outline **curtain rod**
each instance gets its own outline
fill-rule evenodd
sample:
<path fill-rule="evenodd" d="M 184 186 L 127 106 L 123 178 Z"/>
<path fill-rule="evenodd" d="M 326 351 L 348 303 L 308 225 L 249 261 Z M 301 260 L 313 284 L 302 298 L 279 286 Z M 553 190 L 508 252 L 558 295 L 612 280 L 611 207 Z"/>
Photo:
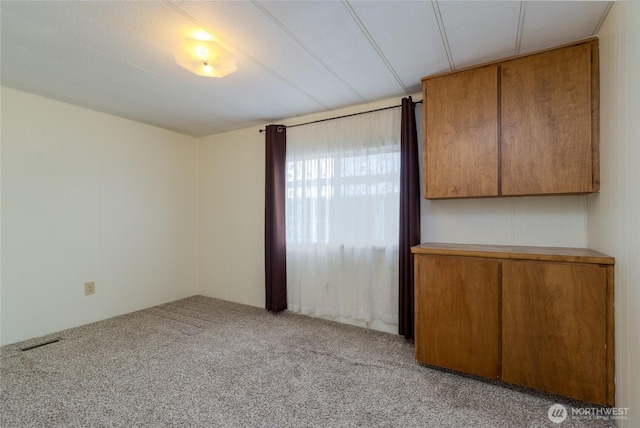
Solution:
<path fill-rule="evenodd" d="M 350 114 L 329 118 L 312 121 L 283 127 L 287 128 L 291 128 L 311 124 L 332 120 L 338 119 L 355 116 L 363 114 L 371 113 L 400 107 L 403 105 L 396 105 L 392 106 L 381 108 Z M 423 99 L 419 101 L 413 102 L 414 106 L 416 104 L 423 103 Z M 265 129 L 259 129 L 259 133 L 265 132 Z"/>

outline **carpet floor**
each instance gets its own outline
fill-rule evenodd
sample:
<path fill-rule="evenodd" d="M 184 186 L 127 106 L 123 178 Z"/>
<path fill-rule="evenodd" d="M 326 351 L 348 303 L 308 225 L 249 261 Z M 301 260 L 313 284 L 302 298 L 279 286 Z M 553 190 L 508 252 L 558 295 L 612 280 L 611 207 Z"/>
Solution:
<path fill-rule="evenodd" d="M 594 406 L 540 393 L 502 385 L 427 367 L 414 361 L 413 345 L 398 336 L 330 322 L 285 312 L 275 315 L 261 309 L 200 296 L 196 296 L 0 348 L 0 427 L 411 427 L 615 427 L 613 421 L 571 415 L 571 408 Z M 569 411 L 569 417 L 559 425 L 548 418 L 550 405 L 562 403 Z M 57 342 L 29 350 L 23 348 L 53 339 Z"/>

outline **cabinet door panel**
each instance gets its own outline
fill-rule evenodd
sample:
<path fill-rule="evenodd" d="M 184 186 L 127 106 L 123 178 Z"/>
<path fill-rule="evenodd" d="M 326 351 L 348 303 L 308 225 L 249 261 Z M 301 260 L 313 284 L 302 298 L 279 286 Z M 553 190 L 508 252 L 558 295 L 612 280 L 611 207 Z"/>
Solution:
<path fill-rule="evenodd" d="M 425 147 L 423 151 L 425 170 L 425 198 L 451 198 L 498 195 L 498 175 L 497 66 L 493 65 L 425 80 L 424 84 L 425 114 Z"/>
<path fill-rule="evenodd" d="M 504 261 L 503 266 L 502 299 L 502 377 L 504 381 L 596 403 L 607 403 L 607 287 L 606 269 L 598 265 L 562 264 L 516 261 Z"/>
<path fill-rule="evenodd" d="M 502 174 L 501 195 L 519 195 L 580 193 L 592 191 L 592 148 L 591 43 L 578 45 L 504 62 L 501 66 L 501 154 Z"/>
<path fill-rule="evenodd" d="M 497 261 L 467 258 L 418 255 L 415 259 L 416 263 L 415 300 L 416 335 L 415 340 L 416 357 L 419 361 L 445 368 L 495 379 L 499 373 L 499 313 L 498 300 L 499 278 L 499 266 Z"/>

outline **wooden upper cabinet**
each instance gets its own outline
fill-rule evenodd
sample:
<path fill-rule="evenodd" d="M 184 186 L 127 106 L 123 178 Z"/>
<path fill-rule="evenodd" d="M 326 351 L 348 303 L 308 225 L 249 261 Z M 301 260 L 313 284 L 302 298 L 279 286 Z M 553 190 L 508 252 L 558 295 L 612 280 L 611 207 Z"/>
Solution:
<path fill-rule="evenodd" d="M 423 152 L 425 169 L 425 180 L 426 198 L 436 198 L 445 195 L 449 197 L 498 196 L 498 123 L 496 113 L 498 106 L 497 66 L 493 65 L 432 79 L 425 82 L 426 100 L 425 136 L 427 141 Z"/>
<path fill-rule="evenodd" d="M 598 39 L 590 39 L 567 46 L 560 47 L 449 73 L 423 78 L 424 107 L 424 196 L 428 199 L 473 197 L 564 194 L 597 192 L 599 188 L 599 102 Z"/>
<path fill-rule="evenodd" d="M 501 123 L 502 195 L 585 193 L 592 191 L 592 131 L 591 108 L 591 44 L 582 44 L 574 47 L 555 50 L 506 62 L 501 65 Z"/>

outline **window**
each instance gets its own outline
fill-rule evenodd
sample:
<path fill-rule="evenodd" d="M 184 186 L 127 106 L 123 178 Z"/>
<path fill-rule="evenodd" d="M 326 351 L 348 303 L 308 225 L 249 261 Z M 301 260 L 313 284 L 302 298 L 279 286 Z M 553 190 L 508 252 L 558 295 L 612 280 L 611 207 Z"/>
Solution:
<path fill-rule="evenodd" d="M 289 202 L 287 206 L 287 243 L 343 243 L 346 238 L 356 243 L 370 243 L 376 245 L 396 244 L 398 240 L 398 231 L 397 227 L 400 159 L 399 146 L 390 146 L 381 148 L 346 152 L 341 155 L 335 154 L 301 160 L 288 160 L 287 165 L 286 191 Z M 344 222 L 339 216 L 357 212 L 364 207 L 369 211 L 365 221 Z M 348 225 L 356 228 L 348 233 L 344 228 Z M 304 221 L 300 221 L 304 215 L 310 216 Z"/>
<path fill-rule="evenodd" d="M 378 319 L 391 323 L 397 322 L 397 283 L 399 215 L 400 133 L 400 110 L 393 109 L 287 129 L 286 225 L 287 247 L 288 306 L 290 310 L 319 315 L 344 316 L 367 321 Z"/>

